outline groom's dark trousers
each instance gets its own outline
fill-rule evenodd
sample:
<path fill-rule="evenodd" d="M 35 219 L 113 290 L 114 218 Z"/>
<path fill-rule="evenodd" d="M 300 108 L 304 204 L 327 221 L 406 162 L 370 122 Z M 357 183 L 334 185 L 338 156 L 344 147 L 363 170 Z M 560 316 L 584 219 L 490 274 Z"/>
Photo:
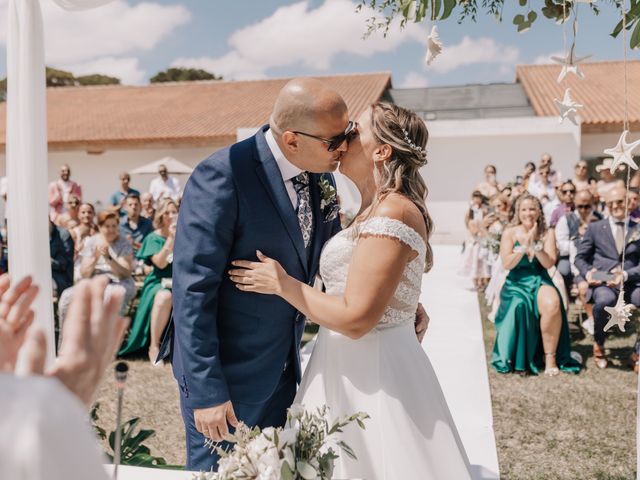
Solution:
<path fill-rule="evenodd" d="M 282 425 L 301 376 L 299 346 L 304 329 L 304 317 L 280 297 L 240 291 L 228 278 L 231 261 L 240 259 L 257 261 L 256 249 L 278 261 L 289 274 L 310 285 L 317 274 L 321 247 L 339 228 L 339 219 L 330 218 L 320 207 L 320 174 L 310 174 L 310 192 L 314 224 L 311 244 L 305 248 L 297 217 L 279 169 L 264 136 L 266 125 L 253 137 L 216 152 L 197 166 L 186 185 L 180 209 L 174 251 L 173 274 L 172 356 L 173 372 L 179 386 L 182 412 L 186 430 L 187 468 L 193 470 L 216 469 L 218 458 L 204 446 L 205 438 L 194 427 L 193 410 L 215 406 L 230 400 L 239 420 L 262 427 Z M 324 173 L 324 178 L 334 184 L 332 176 Z"/>

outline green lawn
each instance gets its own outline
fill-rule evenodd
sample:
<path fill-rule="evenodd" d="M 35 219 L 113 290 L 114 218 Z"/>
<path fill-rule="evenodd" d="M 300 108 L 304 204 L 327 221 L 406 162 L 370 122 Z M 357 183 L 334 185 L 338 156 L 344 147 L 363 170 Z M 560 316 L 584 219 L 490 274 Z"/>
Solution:
<path fill-rule="evenodd" d="M 525 479 L 603 479 L 636 479 L 636 375 L 624 364 L 635 342 L 635 328 L 631 325 L 627 334 L 618 333 L 609 337 L 607 344 L 611 361 L 606 371 L 595 368 L 591 353 L 591 337 L 573 340 L 573 349 L 579 352 L 586 361 L 586 368 L 579 375 L 565 374 L 556 377 L 507 375 L 499 374 L 489 367 L 489 373 L 497 448 L 501 474 L 501 478 L 510 480 Z M 486 351 L 489 360 L 495 337 L 494 325 L 487 320 L 485 303 L 480 299 Z"/>

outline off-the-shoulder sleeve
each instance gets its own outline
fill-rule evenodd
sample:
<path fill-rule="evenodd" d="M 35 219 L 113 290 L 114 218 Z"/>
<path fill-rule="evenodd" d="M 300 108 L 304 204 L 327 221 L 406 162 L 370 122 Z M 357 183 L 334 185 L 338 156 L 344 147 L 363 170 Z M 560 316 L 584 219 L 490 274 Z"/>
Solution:
<path fill-rule="evenodd" d="M 379 216 L 373 217 L 363 222 L 358 231 L 360 235 L 366 235 L 383 236 L 393 238 L 399 240 L 421 255 L 425 254 L 426 250 L 426 246 L 422 237 L 413 228 L 399 220 L 388 217 Z"/>

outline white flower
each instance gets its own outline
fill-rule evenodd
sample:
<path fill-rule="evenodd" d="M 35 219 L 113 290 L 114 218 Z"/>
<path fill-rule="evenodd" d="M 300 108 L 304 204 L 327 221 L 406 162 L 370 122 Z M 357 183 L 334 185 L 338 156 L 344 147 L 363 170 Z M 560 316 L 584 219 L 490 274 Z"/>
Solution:
<path fill-rule="evenodd" d="M 295 444 L 297 440 L 298 434 L 298 429 L 294 427 L 290 428 L 286 428 L 281 431 L 278 436 L 278 449 L 281 450 L 286 446 L 290 446 Z"/>
<path fill-rule="evenodd" d="M 301 419 L 305 412 L 305 409 L 303 405 L 299 404 L 293 404 L 288 410 L 290 416 L 295 419 Z"/>
<path fill-rule="evenodd" d="M 254 438 L 247 446 L 247 455 L 259 476 L 259 480 L 279 480 L 280 460 L 276 446 L 270 438 L 273 439 L 275 430 L 271 426 L 263 431 L 263 433 Z"/>

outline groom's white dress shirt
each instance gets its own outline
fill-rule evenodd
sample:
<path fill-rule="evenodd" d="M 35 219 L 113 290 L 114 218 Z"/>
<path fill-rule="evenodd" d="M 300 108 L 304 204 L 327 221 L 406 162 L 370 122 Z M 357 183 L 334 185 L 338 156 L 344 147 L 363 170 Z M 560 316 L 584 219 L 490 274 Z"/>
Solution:
<path fill-rule="evenodd" d="M 304 171 L 293 164 L 286 158 L 276 141 L 270 128 L 265 134 L 265 138 L 270 149 L 275 159 L 283 179 L 286 189 L 294 210 L 297 209 L 297 196 L 292 179 Z"/>

